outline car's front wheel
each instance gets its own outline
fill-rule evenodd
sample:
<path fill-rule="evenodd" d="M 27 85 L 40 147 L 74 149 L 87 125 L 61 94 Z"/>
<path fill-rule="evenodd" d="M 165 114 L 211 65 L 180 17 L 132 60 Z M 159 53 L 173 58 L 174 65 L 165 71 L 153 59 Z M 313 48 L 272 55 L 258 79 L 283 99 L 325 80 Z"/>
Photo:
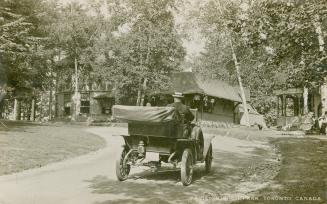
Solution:
<path fill-rule="evenodd" d="M 130 168 L 131 168 L 129 164 L 127 164 L 127 159 L 125 159 L 126 156 L 128 152 L 128 149 L 126 148 L 124 148 L 119 156 L 116 161 L 116 174 L 117 178 L 119 181 L 123 181 L 127 179 L 130 172 Z"/>

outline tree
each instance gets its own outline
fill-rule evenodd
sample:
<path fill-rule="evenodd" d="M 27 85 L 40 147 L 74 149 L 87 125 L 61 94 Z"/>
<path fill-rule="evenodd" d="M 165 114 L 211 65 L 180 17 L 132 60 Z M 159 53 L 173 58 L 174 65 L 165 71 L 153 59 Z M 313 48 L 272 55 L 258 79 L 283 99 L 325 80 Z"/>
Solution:
<path fill-rule="evenodd" d="M 79 82 L 84 74 L 88 74 L 90 70 L 90 61 L 88 56 L 92 54 L 90 49 L 93 45 L 94 41 L 99 33 L 100 33 L 101 23 L 95 16 L 88 14 L 88 7 L 76 3 L 72 3 L 68 5 L 58 9 L 58 14 L 55 20 L 48 28 L 51 31 L 49 35 L 49 42 L 47 46 L 53 50 L 52 57 L 53 55 L 53 67 L 56 69 L 52 71 L 56 73 L 57 77 L 73 76 L 74 80 L 70 82 L 74 85 L 75 92 L 73 98 L 74 107 L 72 120 L 76 120 L 80 110 L 80 101 Z M 64 60 L 66 65 L 61 64 Z"/>
<path fill-rule="evenodd" d="M 18 97 L 18 93 L 23 93 L 26 95 L 31 95 L 34 89 L 42 89 L 43 81 L 47 69 L 44 65 L 46 58 L 43 48 L 43 44 L 46 37 L 46 32 L 43 28 L 43 25 L 47 24 L 50 18 L 46 16 L 48 5 L 46 2 L 39 0 L 24 0 L 20 1 L 16 0 L 7 0 L 1 2 L 0 11 L 0 54 L 3 73 L 5 73 L 6 82 L 1 84 L 3 90 L 5 86 L 7 91 L 10 90 L 12 96 Z M 19 104 L 17 101 L 15 104 Z"/>
<path fill-rule="evenodd" d="M 322 84 L 327 73 L 322 67 L 326 62 L 326 55 L 324 45 L 325 37 L 321 22 L 326 21 L 327 2 L 323 1 L 316 1 L 312 2 L 306 1 L 300 1 L 296 2 L 284 1 L 277 2 L 271 1 L 261 1 L 256 6 L 256 10 L 260 10 L 260 13 L 254 16 L 259 27 L 263 28 L 265 35 L 267 36 L 266 41 L 274 51 L 274 57 L 272 61 L 275 65 L 279 66 L 279 70 L 284 69 L 288 76 L 285 85 L 287 87 L 304 87 L 304 93 L 308 93 L 307 89 L 314 89 L 318 87 Z M 306 99 L 303 103 L 306 105 Z M 308 97 L 304 95 L 305 99 Z"/>
<path fill-rule="evenodd" d="M 326 9 L 327 3 L 324 1 L 318 1 L 313 2 L 305 1 L 290 1 L 286 0 L 278 1 L 269 0 L 251 1 L 229 1 L 219 0 L 225 9 L 219 13 L 219 4 L 215 1 L 209 1 L 201 7 L 196 15 L 201 23 L 202 27 L 202 33 L 207 37 L 206 52 L 199 58 L 197 66 L 197 71 L 203 72 L 216 73 L 216 76 L 222 79 L 226 79 L 231 82 L 235 82 L 237 74 L 232 68 L 232 62 L 231 52 L 228 48 L 228 37 L 224 32 L 224 27 L 227 26 L 233 36 L 236 54 L 241 65 L 241 75 L 244 81 L 245 85 L 251 87 L 251 93 L 255 98 L 254 104 L 268 105 L 274 108 L 274 104 L 266 100 L 267 103 L 263 104 L 258 101 L 267 96 L 272 95 L 273 90 L 281 88 L 296 87 L 300 87 L 315 88 L 323 83 L 323 77 L 326 76 L 326 70 L 322 68 L 326 59 L 323 46 L 326 36 L 324 33 L 326 18 Z"/>
<path fill-rule="evenodd" d="M 144 1 L 126 0 L 124 1 L 108 1 L 109 10 L 112 15 L 106 28 L 106 32 L 99 38 L 99 42 L 95 45 L 94 49 L 100 51 L 94 56 L 95 62 L 93 67 L 95 73 L 101 76 L 115 84 L 117 92 L 117 96 L 122 95 L 130 97 L 137 97 L 137 103 L 140 104 L 145 92 L 153 91 L 165 88 L 168 82 L 168 76 L 171 72 L 179 70 L 179 66 L 185 55 L 181 40 L 178 35 L 174 25 L 174 18 L 172 12 L 174 5 L 174 1 L 170 0 L 158 1 L 153 0 L 149 1 Z"/>

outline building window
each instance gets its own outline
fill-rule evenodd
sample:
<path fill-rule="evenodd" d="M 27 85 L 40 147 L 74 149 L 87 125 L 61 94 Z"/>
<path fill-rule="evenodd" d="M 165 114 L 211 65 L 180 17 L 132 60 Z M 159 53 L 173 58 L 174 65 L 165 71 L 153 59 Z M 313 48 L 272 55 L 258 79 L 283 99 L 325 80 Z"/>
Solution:
<path fill-rule="evenodd" d="M 70 115 L 70 107 L 64 107 L 64 115 L 66 116 Z"/>
<path fill-rule="evenodd" d="M 81 95 L 81 100 L 80 113 L 85 114 L 89 114 L 90 112 L 90 97 L 89 93 L 84 93 L 82 94 Z"/>
<path fill-rule="evenodd" d="M 193 99 L 191 103 L 191 107 L 192 109 L 196 109 L 201 110 L 201 99 L 200 95 L 194 95 Z"/>
<path fill-rule="evenodd" d="M 210 109 L 209 107 L 209 112 L 212 113 L 214 111 L 215 103 L 216 102 L 214 98 L 211 98 L 210 101 L 209 105 Z"/>

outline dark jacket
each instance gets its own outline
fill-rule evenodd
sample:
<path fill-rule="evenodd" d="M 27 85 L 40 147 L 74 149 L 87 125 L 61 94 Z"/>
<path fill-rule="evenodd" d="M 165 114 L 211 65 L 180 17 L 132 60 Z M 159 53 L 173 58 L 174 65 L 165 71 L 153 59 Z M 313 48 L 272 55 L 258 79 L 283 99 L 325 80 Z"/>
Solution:
<path fill-rule="evenodd" d="M 184 116 L 184 121 L 185 123 L 193 121 L 194 117 L 194 116 L 190 110 L 187 106 L 180 102 L 176 102 L 172 103 L 167 106 L 174 107 L 179 113 L 180 114 Z"/>

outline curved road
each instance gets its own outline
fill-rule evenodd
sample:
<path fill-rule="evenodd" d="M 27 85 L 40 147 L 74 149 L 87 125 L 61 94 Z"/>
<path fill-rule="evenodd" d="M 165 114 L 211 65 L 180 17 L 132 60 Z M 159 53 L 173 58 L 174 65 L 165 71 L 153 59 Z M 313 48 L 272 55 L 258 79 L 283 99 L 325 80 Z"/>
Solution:
<path fill-rule="evenodd" d="M 125 129 L 121 128 L 102 128 L 89 128 L 88 131 L 104 137 L 107 143 L 107 147 L 98 151 L 79 157 L 48 165 L 41 168 L 28 170 L 20 173 L 0 177 L 0 204 L 89 204 L 142 203 L 218 203 L 208 198 L 215 196 L 234 196 L 244 195 L 250 191 L 254 191 L 268 184 L 253 179 L 254 173 L 258 176 L 260 172 L 251 172 L 252 166 L 261 164 L 274 156 L 269 146 L 265 143 L 253 141 L 240 140 L 222 136 L 216 136 L 213 142 L 214 161 L 212 172 L 207 175 L 204 174 L 203 166 L 196 167 L 193 185 L 184 188 L 179 180 L 179 172 L 153 173 L 139 169 L 133 172 L 131 178 L 124 182 L 117 182 L 115 175 L 115 159 L 123 142 L 121 137 L 112 137 L 112 135 L 126 134 Z"/>

